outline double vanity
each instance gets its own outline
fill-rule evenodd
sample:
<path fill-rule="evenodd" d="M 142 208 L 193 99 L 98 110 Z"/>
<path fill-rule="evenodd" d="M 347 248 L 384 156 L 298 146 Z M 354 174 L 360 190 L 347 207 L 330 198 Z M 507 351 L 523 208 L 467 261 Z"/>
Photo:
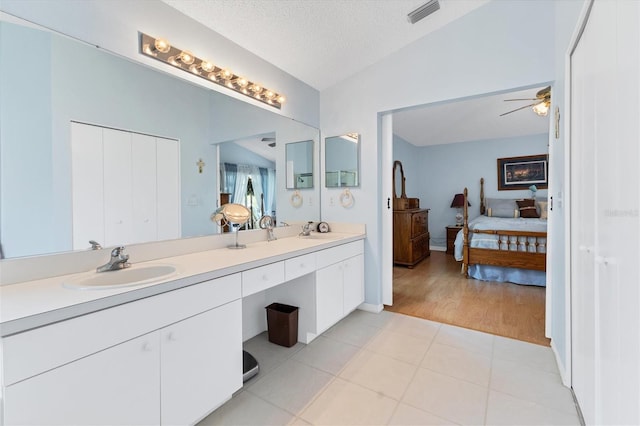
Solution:
<path fill-rule="evenodd" d="M 265 307 L 274 301 L 299 306 L 298 340 L 307 344 L 364 302 L 363 256 L 365 232 L 362 225 L 336 226 L 336 232 L 299 237 L 295 229 L 279 228 L 278 240 L 265 242 L 263 232 L 256 232 L 245 250 L 231 250 L 218 243 L 211 249 L 139 262 L 131 255 L 132 268 L 104 273 L 83 272 L 39 279 L 2 286 L 0 319 L 2 424 L 194 424 L 221 405 L 242 387 L 242 342 L 266 330 Z"/>

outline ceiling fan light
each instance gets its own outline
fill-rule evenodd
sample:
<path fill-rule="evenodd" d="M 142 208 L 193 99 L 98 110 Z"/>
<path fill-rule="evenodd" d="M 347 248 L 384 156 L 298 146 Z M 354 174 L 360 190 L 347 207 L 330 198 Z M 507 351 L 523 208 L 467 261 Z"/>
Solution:
<path fill-rule="evenodd" d="M 537 115 L 542 116 L 547 116 L 549 110 L 549 106 L 551 106 L 546 102 L 542 102 L 533 106 L 533 110 Z"/>

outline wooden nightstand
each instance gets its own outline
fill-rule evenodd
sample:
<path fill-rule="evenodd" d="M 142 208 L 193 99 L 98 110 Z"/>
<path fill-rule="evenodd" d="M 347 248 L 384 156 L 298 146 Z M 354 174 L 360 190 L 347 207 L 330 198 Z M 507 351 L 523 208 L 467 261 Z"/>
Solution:
<path fill-rule="evenodd" d="M 450 254 L 454 254 L 454 244 L 456 237 L 458 233 L 462 228 L 462 226 L 458 226 L 455 225 L 451 226 L 447 226 L 446 228 L 447 240 L 447 248 L 446 253 Z"/>

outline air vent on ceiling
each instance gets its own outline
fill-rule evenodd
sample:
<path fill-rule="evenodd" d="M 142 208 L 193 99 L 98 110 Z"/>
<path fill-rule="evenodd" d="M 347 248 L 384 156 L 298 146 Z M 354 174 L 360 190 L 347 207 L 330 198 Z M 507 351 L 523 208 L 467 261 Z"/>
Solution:
<path fill-rule="evenodd" d="M 274 147 L 276 146 L 276 139 L 272 137 L 263 137 L 262 140 L 262 142 L 268 143 L 268 146 L 273 148 Z"/>
<path fill-rule="evenodd" d="M 412 24 L 414 24 L 424 18 L 440 9 L 440 5 L 438 0 L 431 0 L 408 14 L 407 17 L 408 21 Z"/>

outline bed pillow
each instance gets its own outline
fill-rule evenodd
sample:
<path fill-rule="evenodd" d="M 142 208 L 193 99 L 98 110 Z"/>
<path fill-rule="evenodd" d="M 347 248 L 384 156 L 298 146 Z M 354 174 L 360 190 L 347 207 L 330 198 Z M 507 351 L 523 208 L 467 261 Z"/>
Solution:
<path fill-rule="evenodd" d="M 486 198 L 486 215 L 490 217 L 497 217 L 510 218 L 519 217 L 519 209 L 514 199 L 508 199 Z"/>
<path fill-rule="evenodd" d="M 539 218 L 539 215 L 536 209 L 536 201 L 533 199 L 523 199 L 521 200 L 517 200 L 516 202 L 520 211 L 520 217 L 525 218 Z"/>
<path fill-rule="evenodd" d="M 537 201 L 538 212 L 539 214 L 540 219 L 547 219 L 548 217 L 548 202 L 546 201 Z"/>

